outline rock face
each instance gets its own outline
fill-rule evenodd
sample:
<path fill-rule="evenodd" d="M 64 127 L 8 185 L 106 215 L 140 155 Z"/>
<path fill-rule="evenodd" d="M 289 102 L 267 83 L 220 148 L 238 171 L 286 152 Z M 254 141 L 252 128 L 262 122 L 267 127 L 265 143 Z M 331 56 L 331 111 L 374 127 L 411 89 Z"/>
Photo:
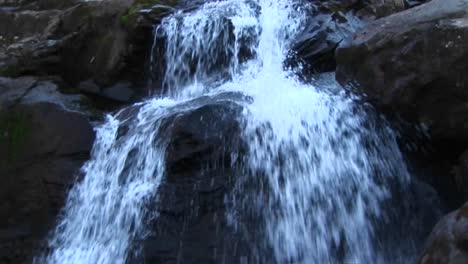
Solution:
<path fill-rule="evenodd" d="M 80 114 L 63 110 L 60 106 L 49 103 L 36 103 L 32 104 L 20 104 L 5 108 L 0 111 L 0 176 L 3 182 L 0 192 L 1 201 L 0 206 L 0 263 L 31 263 L 31 259 L 40 242 L 48 231 L 54 225 L 55 217 L 63 205 L 67 189 L 74 179 L 83 163 L 89 155 L 94 139 L 94 132 L 86 117 Z"/>
<path fill-rule="evenodd" d="M 342 84 L 348 84 L 355 81 L 358 87 L 368 95 L 370 99 L 383 106 L 403 114 L 412 120 L 430 125 L 431 129 L 431 135 L 436 139 L 447 140 L 468 141 L 466 118 L 468 111 L 465 102 L 468 98 L 467 88 L 468 84 L 468 78 L 465 73 L 468 69 L 468 46 L 468 2 L 461 0 L 434 0 L 428 3 L 415 8 L 371 23 L 357 33 L 351 41 L 342 44 L 336 52 L 336 58 L 338 63 L 337 78 Z"/>
<path fill-rule="evenodd" d="M 233 232 L 226 223 L 224 198 L 232 187 L 236 165 L 240 163 L 240 158 L 232 153 L 240 153 L 244 151 L 240 137 L 241 125 L 239 118 L 242 107 L 234 103 L 220 99 L 202 99 L 199 106 L 185 112 L 166 118 L 163 122 L 160 134 L 168 136 L 168 144 L 166 154 L 166 180 L 160 185 L 158 208 L 160 214 L 151 229 L 153 233 L 143 243 L 145 263 L 220 263 L 223 259 L 229 263 L 239 263 L 243 248 L 236 249 L 234 245 L 229 242 Z M 142 263 L 141 259 L 131 263 Z"/>
<path fill-rule="evenodd" d="M 362 26 L 363 22 L 353 12 L 350 4 L 343 1 L 328 1 L 324 2 L 318 1 L 313 1 L 310 6 L 309 10 L 307 25 L 303 31 L 295 41 L 292 47 L 288 63 L 293 64 L 301 63 L 306 67 L 304 70 L 304 75 L 311 75 L 309 74 L 331 71 L 335 69 L 336 65 L 334 57 L 335 50 L 341 42 Z"/>
<path fill-rule="evenodd" d="M 436 159 L 430 171 L 435 171 L 445 167 L 438 175 L 434 175 L 437 188 L 441 187 L 448 196 L 458 192 L 460 197 L 465 187 L 460 180 L 463 170 L 456 170 L 459 158 L 468 146 L 468 128 L 467 124 L 468 108 L 466 104 L 468 97 L 468 75 L 464 74 L 468 71 L 468 46 L 468 2 L 463 0 L 434 0 L 417 7 L 370 23 L 354 35 L 353 39 L 340 45 L 336 53 L 338 81 L 352 89 L 365 93 L 370 101 L 379 108 L 392 116 L 401 116 L 406 120 L 425 127 L 431 140 L 431 145 Z M 459 199 L 456 203 L 457 208 L 463 200 Z"/>
<path fill-rule="evenodd" d="M 334 71 L 336 67 L 335 56 L 335 50 L 341 43 L 349 38 L 358 30 L 367 23 L 379 18 L 384 17 L 404 10 L 425 1 L 413 1 L 409 3 L 403 0 L 369 0 L 325 1 L 309 0 L 310 4 L 306 10 L 308 19 L 305 27 L 299 37 L 293 44 L 290 58 L 287 62 L 290 66 L 295 66 L 300 62 L 304 68 L 302 74 L 306 76 L 316 73 L 320 73 L 330 71 Z"/>
<path fill-rule="evenodd" d="M 145 15 L 139 13 L 138 9 L 162 2 L 175 6 L 176 1 L 138 0 L 117 0 L 91 1 L 87 2 L 70 0 L 64 1 L 44 0 L 42 1 L 4 1 L 0 5 L 9 7 L 0 8 L 0 76 L 16 77 L 25 75 L 46 76 L 60 76 L 70 87 L 76 87 L 80 82 L 91 80 L 103 87 L 110 87 L 119 82 L 130 82 L 133 87 L 138 86 L 144 88 L 145 68 L 152 40 L 153 23 L 172 10 L 167 7 L 164 12 L 157 8 L 150 10 L 150 18 L 145 19 Z"/>
<path fill-rule="evenodd" d="M 468 263 L 468 204 L 465 204 L 463 207 L 453 212 L 446 216 L 436 225 L 429 238 L 426 246 L 419 263 L 422 264 L 459 264 Z"/>

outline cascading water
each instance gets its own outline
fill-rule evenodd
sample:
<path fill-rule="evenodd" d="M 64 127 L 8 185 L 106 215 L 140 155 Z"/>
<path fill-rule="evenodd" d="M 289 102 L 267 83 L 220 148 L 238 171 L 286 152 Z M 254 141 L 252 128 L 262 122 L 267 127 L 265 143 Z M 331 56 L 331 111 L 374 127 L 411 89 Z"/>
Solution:
<path fill-rule="evenodd" d="M 157 212 L 148 212 L 146 206 L 150 200 L 156 200 L 159 185 L 164 176 L 165 163 L 164 159 L 165 143 L 158 131 L 162 118 L 190 108 L 190 100 L 203 96 L 211 97 L 224 92 L 242 93 L 252 99 L 237 103 L 244 109 L 239 119 L 243 126 L 242 138 L 248 147 L 241 167 L 235 168 L 239 174 L 233 191 L 225 196 L 226 218 L 235 231 L 247 236 L 253 253 L 247 258 L 252 263 L 405 263 L 411 260 L 411 251 L 404 253 L 402 247 L 411 246 L 412 234 L 405 234 L 405 243 L 388 243 L 380 238 L 379 223 L 391 223 L 392 190 L 396 188 L 403 194 L 411 181 L 393 132 L 369 110 L 357 104 L 358 98 L 343 92 L 333 81 L 333 75 L 322 77 L 328 81 L 313 85 L 300 83 L 290 71 L 284 69 L 283 64 L 290 43 L 300 29 L 303 15 L 301 2 L 284 0 L 228 0 L 206 3 L 191 13 L 179 12 L 165 19 L 156 31 L 156 46 L 159 39 L 164 39 L 164 95 L 138 104 L 111 117 L 98 129 L 92 159 L 83 167 L 84 177 L 70 192 L 62 220 L 49 241 L 51 252 L 43 259 L 47 263 L 126 263 L 135 239 L 142 239 L 146 234 L 145 222 L 148 218 L 157 217 Z M 388 247 L 392 247 L 393 255 L 387 255 Z M 155 52 L 152 59 L 161 61 Z M 253 226 L 247 219 L 255 219 Z"/>
<path fill-rule="evenodd" d="M 64 216 L 49 243 L 53 250 L 46 258 L 45 263 L 125 263 L 132 240 L 137 237 L 144 236 L 143 216 L 145 216 L 144 205 L 152 196 L 160 183 L 164 170 L 163 142 L 157 138 L 155 133 L 158 129 L 160 120 L 166 112 L 164 106 L 170 106 L 170 101 L 163 101 L 156 105 L 149 103 L 142 106 L 137 115 L 130 121 L 119 121 L 120 113 L 115 117 L 109 116 L 106 122 L 97 131 L 97 136 L 91 159 L 83 168 L 85 176 L 83 180 L 74 187 L 69 194 Z M 131 122 L 125 135 L 121 135 L 119 128 L 126 122 Z"/>

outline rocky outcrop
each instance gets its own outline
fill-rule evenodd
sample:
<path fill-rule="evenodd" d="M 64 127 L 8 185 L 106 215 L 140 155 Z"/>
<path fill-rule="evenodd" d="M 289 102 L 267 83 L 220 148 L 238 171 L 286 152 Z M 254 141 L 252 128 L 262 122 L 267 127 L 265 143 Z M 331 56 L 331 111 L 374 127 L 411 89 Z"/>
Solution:
<path fill-rule="evenodd" d="M 419 262 L 421 264 L 459 264 L 468 263 L 468 204 L 465 204 L 464 206 L 446 216 L 436 225 L 427 242 L 425 249 Z"/>
<path fill-rule="evenodd" d="M 40 242 L 55 223 L 55 217 L 64 203 L 67 190 L 77 174 L 84 161 L 88 158 L 94 139 L 94 132 L 87 118 L 78 113 L 66 111 L 58 105 L 50 103 L 35 103 L 31 104 L 19 104 L 1 108 L 0 113 L 0 177 L 3 183 L 0 192 L 1 201 L 0 206 L 0 263 L 31 263 L 31 259 Z"/>
<path fill-rule="evenodd" d="M 137 259 L 131 263 L 219 263 L 223 260 L 229 263 L 239 263 L 243 252 L 249 249 L 243 248 L 236 248 L 235 244 L 230 243 L 233 233 L 226 222 L 225 195 L 231 190 L 236 174 L 236 168 L 241 160 L 241 153 L 246 150 L 240 138 L 242 125 L 239 120 L 242 107 L 231 100 L 244 100 L 241 96 L 234 94 L 225 94 L 220 97 L 210 98 L 200 98 L 188 103 L 190 105 L 187 111 L 179 112 L 164 119 L 159 134 L 167 138 L 166 165 L 166 173 L 165 180 L 159 188 L 159 198 L 156 206 L 160 214 L 151 227 L 152 233 L 143 243 L 144 261 Z"/>
<path fill-rule="evenodd" d="M 71 1 L 45 1 L 6 1 L 1 5 L 12 5 L 8 8 L 0 8 L 0 76 L 16 77 L 25 75 L 46 76 L 60 76 L 68 86 L 79 92 L 76 88 L 80 82 L 91 80 L 97 84 L 101 89 L 106 89 L 118 83 L 130 83 L 132 89 L 138 92 L 143 92 L 146 75 L 145 68 L 149 55 L 152 38 L 153 23 L 160 21 L 161 17 L 174 10 L 163 6 L 151 8 L 142 13 L 138 10 L 162 3 L 175 6 L 176 1 L 138 0 Z M 116 101 L 122 101 L 120 96 Z M 99 95 L 106 95 L 105 91 Z"/>
<path fill-rule="evenodd" d="M 337 51 L 336 55 L 338 63 L 337 78 L 343 84 L 357 83 L 358 88 L 367 94 L 369 98 L 378 104 L 403 114 L 415 121 L 429 125 L 432 137 L 440 139 L 454 139 L 468 141 L 466 121 L 466 115 L 468 110 L 466 106 L 468 78 L 465 73 L 468 68 L 468 63 L 465 59 L 468 55 L 468 49 L 465 44 L 468 43 L 468 2 L 461 0 L 434 0 L 428 3 L 407 11 L 373 22 L 357 33 L 351 41 L 342 44 Z"/>
<path fill-rule="evenodd" d="M 335 69 L 336 65 L 334 57 L 335 50 L 341 42 L 362 26 L 363 22 L 352 11 L 351 5 L 343 1 L 328 1 L 324 2 L 318 1 L 313 1 L 308 8 L 308 18 L 307 25 L 303 31 L 294 42 L 287 63 L 293 66 L 301 63 L 304 67 L 302 74 L 306 76 L 311 74 L 332 71 Z"/>
<path fill-rule="evenodd" d="M 303 76 L 330 71 L 334 71 L 336 67 L 335 56 L 335 50 L 341 43 L 349 38 L 358 30 L 367 23 L 379 18 L 393 14 L 422 3 L 423 1 L 411 1 L 411 3 L 403 0 L 369 0 L 325 1 L 309 0 L 310 4 L 306 9 L 308 20 L 305 28 L 293 44 L 289 55 L 290 59 L 287 62 L 289 66 L 294 66 L 301 65 Z"/>

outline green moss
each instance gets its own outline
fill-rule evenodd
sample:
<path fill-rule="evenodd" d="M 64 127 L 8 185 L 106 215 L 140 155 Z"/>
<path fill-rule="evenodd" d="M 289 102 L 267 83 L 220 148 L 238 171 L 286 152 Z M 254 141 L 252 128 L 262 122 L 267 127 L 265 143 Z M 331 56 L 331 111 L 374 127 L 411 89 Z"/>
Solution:
<path fill-rule="evenodd" d="M 3 166 L 8 165 L 4 162 L 10 162 L 16 159 L 25 145 L 27 139 L 31 133 L 31 121 L 29 116 L 24 113 L 18 112 L 11 113 L 5 113 L 0 115 L 0 146 L 6 150 L 7 156 L 7 160 L 2 160 Z"/>

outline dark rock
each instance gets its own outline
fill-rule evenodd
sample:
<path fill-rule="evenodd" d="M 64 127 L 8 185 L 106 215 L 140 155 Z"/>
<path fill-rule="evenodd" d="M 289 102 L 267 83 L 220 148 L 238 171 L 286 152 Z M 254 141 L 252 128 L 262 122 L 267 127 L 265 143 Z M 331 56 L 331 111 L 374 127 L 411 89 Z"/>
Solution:
<path fill-rule="evenodd" d="M 175 11 L 175 9 L 173 6 L 157 4 L 148 8 L 140 10 L 140 14 L 145 18 L 151 22 L 151 24 L 157 24 L 161 22 L 162 18 Z"/>
<path fill-rule="evenodd" d="M 99 1 L 80 4 L 63 12 L 60 17 L 60 26 L 56 29 L 55 34 L 60 38 L 67 38 L 60 50 L 60 55 L 61 59 L 58 72 L 63 76 L 63 78 L 71 83 L 77 83 L 83 80 L 92 79 L 96 80 L 100 85 L 111 85 L 115 79 L 119 79 L 124 70 L 127 65 L 125 59 L 130 55 L 128 33 L 120 24 L 119 17 L 124 15 L 129 5 L 122 1 Z M 140 72 L 144 72 L 142 67 Z"/>
<path fill-rule="evenodd" d="M 30 10 L 63 9 L 69 7 L 79 2 L 81 0 L 0 0 L 0 7 L 7 7 L 14 8 L 13 10 L 17 9 L 26 10 Z"/>
<path fill-rule="evenodd" d="M 427 241 L 425 249 L 419 262 L 421 264 L 461 264 L 468 263 L 468 204 L 464 204 L 466 205 L 444 217 L 435 227 Z"/>
<path fill-rule="evenodd" d="M 335 50 L 341 42 L 348 38 L 358 29 L 362 26 L 363 22 L 356 16 L 352 13 L 346 2 L 339 2 L 332 1 L 328 2 L 317 2 L 311 5 L 308 16 L 307 26 L 293 44 L 292 49 L 287 62 L 290 66 L 296 66 L 295 64 L 300 63 L 305 67 L 302 74 L 307 75 L 313 73 L 320 73 L 334 70 L 336 66 L 334 57 Z"/>
<path fill-rule="evenodd" d="M 424 123 L 431 126 L 430 134 L 436 139 L 468 141 L 466 121 L 467 108 L 465 104 L 468 94 L 466 90 L 468 78 L 465 73 L 468 68 L 466 43 L 468 43 L 468 2 L 460 0 L 435 0 L 398 14 L 373 22 L 356 34 L 353 40 L 342 44 L 337 51 L 336 55 L 338 64 L 337 73 L 337 79 L 343 84 L 357 83 L 359 89 L 368 95 L 370 99 L 381 105 L 404 115 L 410 119 L 419 123 Z"/>
<path fill-rule="evenodd" d="M 81 82 L 78 86 L 78 88 L 81 92 L 93 94 L 98 94 L 101 92 L 101 88 L 92 80 L 87 80 L 83 82 Z"/>
<path fill-rule="evenodd" d="M 468 201 L 468 151 L 466 151 L 459 157 L 459 162 L 457 166 L 456 165 L 454 170 L 455 174 L 455 181 L 458 191 L 462 193 L 464 195 L 464 199 Z"/>
<path fill-rule="evenodd" d="M 294 66 L 301 65 L 302 76 L 309 76 L 310 74 L 334 71 L 336 67 L 335 54 L 336 48 L 344 41 L 352 37 L 353 34 L 367 23 L 379 18 L 384 17 L 399 12 L 416 5 L 416 2 L 411 5 L 405 4 L 405 0 L 359 0 L 337 1 L 325 1 L 309 0 L 310 4 L 307 10 L 307 15 L 308 19 L 305 27 L 293 44 L 287 62 L 287 66 Z"/>
<path fill-rule="evenodd" d="M 144 87 L 145 71 L 146 62 L 149 57 L 153 26 L 143 22 L 143 16 L 137 11 L 150 3 L 161 3 L 158 1 L 140 0 L 94 1 L 85 2 L 69 0 L 62 6 L 59 1 L 52 0 L 31 1 L 36 7 L 27 8 L 24 1 L 7 1 L 18 5 L 19 9 L 0 9 L 0 76 L 16 77 L 26 75 L 44 76 L 57 75 L 70 85 L 76 87 L 78 83 L 88 80 L 92 80 L 102 87 L 113 86 L 116 82 L 129 81 L 138 85 L 133 87 Z M 131 13 L 132 20 L 131 24 L 124 23 Z M 160 17 L 167 15 L 167 11 L 159 13 Z"/>
<path fill-rule="evenodd" d="M 466 121 L 468 110 L 465 103 L 468 99 L 468 78 L 465 73 L 468 69 L 468 48 L 466 44 L 468 40 L 468 2 L 460 0 L 434 0 L 427 3 L 397 14 L 372 22 L 355 34 L 354 38 L 341 44 L 336 53 L 337 65 L 337 79 L 342 84 L 361 93 L 366 94 L 368 99 L 392 118 L 400 119 L 400 117 L 424 128 L 430 139 L 430 155 L 437 158 L 431 160 L 431 164 L 426 164 L 430 173 L 438 172 L 429 179 L 435 188 L 450 200 L 457 207 L 464 201 L 457 197 L 462 197 L 453 168 L 458 162 L 459 157 L 468 145 L 468 128 Z"/>
<path fill-rule="evenodd" d="M 405 4 L 407 8 L 410 8 L 423 4 L 423 3 L 431 1 L 432 0 L 405 0 Z"/>
<path fill-rule="evenodd" d="M 123 83 L 118 83 L 110 87 L 106 88 L 102 91 L 102 96 L 103 96 L 112 100 L 118 101 L 121 102 L 129 102 L 132 97 L 134 93 L 132 89 L 131 88 L 131 83 L 127 82 L 121 82 Z"/>
<path fill-rule="evenodd" d="M 17 104 L 28 104 L 44 102 L 52 103 L 61 106 L 61 107 L 70 111 L 77 111 L 91 115 L 92 112 L 97 113 L 96 111 L 82 95 L 76 95 L 64 94 L 60 92 L 58 84 L 51 80 L 42 80 L 36 77 L 26 76 L 15 79 L 0 77 L 0 110 Z"/>
<path fill-rule="evenodd" d="M 239 263 L 243 248 L 236 249 L 235 243 L 231 243 L 234 235 L 226 223 L 224 198 L 231 188 L 234 181 L 236 164 L 240 162 L 235 153 L 242 153 L 246 149 L 240 137 L 242 124 L 240 120 L 242 107 L 228 98 L 234 98 L 229 94 L 220 98 L 202 98 L 188 102 L 186 111 L 176 111 L 164 119 L 160 128 L 159 135 L 167 141 L 166 162 L 166 176 L 159 189 L 159 195 L 157 205 L 159 215 L 152 225 L 152 233 L 143 243 L 144 263 L 174 263 L 178 260 L 182 263 L 217 263 L 224 259 L 230 263 Z M 142 263 L 142 259 L 136 259 L 133 263 Z"/>
<path fill-rule="evenodd" d="M 86 118 L 81 114 L 65 111 L 55 104 L 45 103 L 18 105 L 0 110 L 0 176 L 4 184 L 0 188 L 1 201 L 0 206 L 0 259 L 2 263 L 31 263 L 31 258 L 49 229 L 54 225 L 55 217 L 63 205 L 66 192 L 84 161 L 88 158 L 94 139 L 94 131 Z"/>
<path fill-rule="evenodd" d="M 359 11 L 357 11 L 363 15 L 378 18 L 384 17 L 401 11 L 405 10 L 406 6 L 404 0 L 361 0 L 361 4 L 365 7 Z"/>

